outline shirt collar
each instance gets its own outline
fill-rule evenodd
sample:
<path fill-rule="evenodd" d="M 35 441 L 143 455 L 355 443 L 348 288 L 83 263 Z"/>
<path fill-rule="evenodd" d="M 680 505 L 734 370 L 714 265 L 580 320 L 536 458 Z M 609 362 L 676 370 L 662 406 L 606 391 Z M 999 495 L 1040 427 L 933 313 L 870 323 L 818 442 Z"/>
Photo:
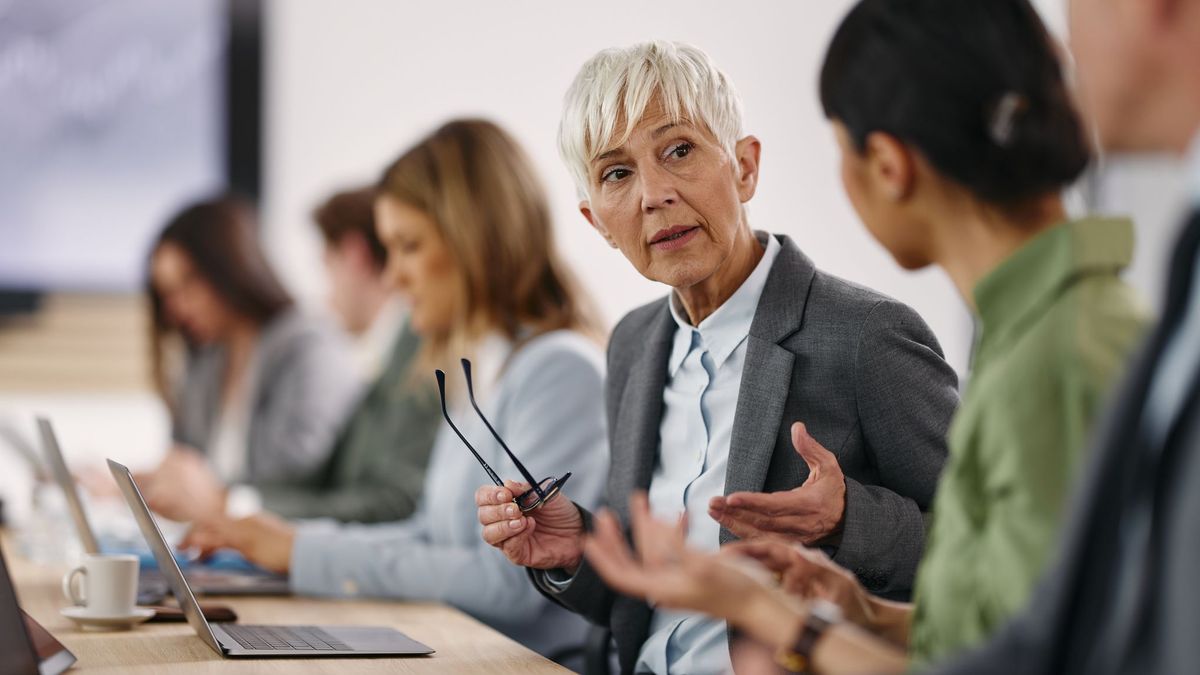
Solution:
<path fill-rule="evenodd" d="M 1115 274 L 1131 263 L 1134 235 L 1132 221 L 1122 218 L 1092 218 L 1064 222 L 1038 235 L 1006 259 L 975 286 L 974 295 L 981 332 L 977 352 L 982 352 L 994 344 L 1003 344 L 1019 333 L 1071 283 L 1089 274 L 1106 273 Z"/>
<path fill-rule="evenodd" d="M 707 317 L 696 327 L 691 326 L 675 293 L 671 293 L 668 303 L 671 315 L 678 326 L 668 366 L 670 375 L 674 377 L 692 348 L 694 333 L 698 333 L 700 346 L 708 351 L 716 368 L 720 368 L 733 352 L 747 337 L 771 269 L 781 247 L 777 239 L 769 234 L 755 232 L 755 236 L 765 246 L 764 254 L 752 272 L 741 285 L 717 310 Z"/>

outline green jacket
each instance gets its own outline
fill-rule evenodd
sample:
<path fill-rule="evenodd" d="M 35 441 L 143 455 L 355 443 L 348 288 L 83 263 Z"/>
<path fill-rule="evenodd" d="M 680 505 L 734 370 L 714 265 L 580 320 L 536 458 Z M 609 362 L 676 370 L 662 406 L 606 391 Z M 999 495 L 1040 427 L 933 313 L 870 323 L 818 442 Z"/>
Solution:
<path fill-rule="evenodd" d="M 441 420 L 437 397 L 430 386 L 416 386 L 409 377 L 409 369 L 418 350 L 419 340 L 406 323 L 401 330 L 384 371 L 368 390 L 337 437 L 330 459 L 314 479 L 298 484 L 271 484 L 259 486 L 264 508 L 288 518 L 327 517 L 349 522 L 380 522 L 400 520 L 410 515 L 418 503 L 430 454 Z"/>
<path fill-rule="evenodd" d="M 937 490 L 926 551 L 918 572 L 910 650 L 916 663 L 940 659 L 983 641 L 1026 602 L 1057 541 L 1064 506 L 1082 462 L 1086 438 L 1110 388 L 1143 330 L 1144 316 L 1133 291 L 1117 276 L 1132 258 L 1133 228 L 1129 221 L 1092 218 L 1066 223 L 1038 235 L 979 282 L 974 291 L 978 328 L 969 383 L 949 436 L 950 456 Z"/>

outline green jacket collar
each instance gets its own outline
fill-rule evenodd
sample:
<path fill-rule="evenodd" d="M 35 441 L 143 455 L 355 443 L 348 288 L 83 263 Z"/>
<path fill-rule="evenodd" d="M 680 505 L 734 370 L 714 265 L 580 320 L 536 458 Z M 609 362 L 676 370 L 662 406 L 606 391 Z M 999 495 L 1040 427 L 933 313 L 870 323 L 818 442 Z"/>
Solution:
<path fill-rule="evenodd" d="M 1006 259 L 975 286 L 974 295 L 981 334 L 977 352 L 982 353 L 993 344 L 1006 344 L 1018 335 L 1070 286 L 1081 278 L 1096 274 L 1117 274 L 1131 263 L 1134 243 L 1133 223 L 1126 218 L 1100 218 L 1095 217 L 1064 222 L 1038 235 Z"/>

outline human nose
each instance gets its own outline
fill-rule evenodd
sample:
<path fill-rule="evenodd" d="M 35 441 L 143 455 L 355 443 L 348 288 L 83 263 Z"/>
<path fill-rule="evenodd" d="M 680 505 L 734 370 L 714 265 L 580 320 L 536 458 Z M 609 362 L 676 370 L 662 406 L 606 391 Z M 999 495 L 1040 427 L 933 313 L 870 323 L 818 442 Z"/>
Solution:
<path fill-rule="evenodd" d="M 675 178 L 670 172 L 660 167 L 655 166 L 643 171 L 641 175 L 642 197 L 642 209 L 644 213 L 649 214 L 656 210 L 672 206 L 678 203 L 679 197 L 674 182 Z"/>
<path fill-rule="evenodd" d="M 399 260 L 399 256 L 394 254 L 390 254 L 385 269 L 384 280 L 394 291 L 405 291 L 409 284 L 403 263 Z"/>

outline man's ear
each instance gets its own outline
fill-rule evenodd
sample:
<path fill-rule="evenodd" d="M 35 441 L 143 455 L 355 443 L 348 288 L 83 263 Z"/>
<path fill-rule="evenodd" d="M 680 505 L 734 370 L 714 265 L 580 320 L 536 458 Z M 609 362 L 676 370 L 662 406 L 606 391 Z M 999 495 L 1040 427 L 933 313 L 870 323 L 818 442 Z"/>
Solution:
<path fill-rule="evenodd" d="M 867 137 L 864 155 L 867 169 L 867 177 L 876 192 L 895 202 L 903 201 L 911 195 L 915 184 L 915 161 L 908 147 L 892 135 L 882 132 L 872 132 Z"/>
<path fill-rule="evenodd" d="M 616 243 L 610 233 L 599 220 L 591 210 L 589 201 L 585 200 L 580 202 L 578 207 L 581 213 L 589 223 L 608 243 L 614 249 L 618 248 Z"/>
<path fill-rule="evenodd" d="M 756 193 L 761 149 L 761 143 L 755 136 L 749 135 L 739 140 L 735 147 L 735 158 L 737 162 L 737 181 L 739 198 L 742 203 L 748 202 Z"/>

